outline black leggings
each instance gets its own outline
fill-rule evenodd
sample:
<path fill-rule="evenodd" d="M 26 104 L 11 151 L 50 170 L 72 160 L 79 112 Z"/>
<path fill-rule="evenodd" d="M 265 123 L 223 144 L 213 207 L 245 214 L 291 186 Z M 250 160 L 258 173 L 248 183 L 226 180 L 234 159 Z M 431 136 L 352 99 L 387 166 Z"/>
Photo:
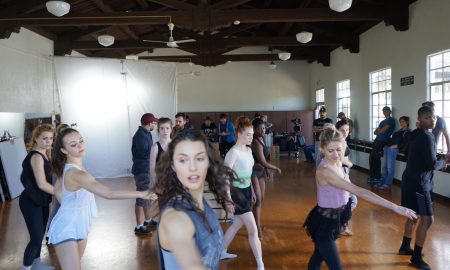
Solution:
<path fill-rule="evenodd" d="M 36 206 L 30 199 L 25 196 L 20 196 L 19 203 L 20 209 L 22 213 L 30 236 L 30 240 L 24 252 L 23 265 L 28 266 L 32 265 L 33 260 L 40 257 L 42 243 L 45 233 L 46 225 L 48 220 L 49 214 L 49 205 L 43 206 Z"/>
<path fill-rule="evenodd" d="M 323 260 L 326 264 L 330 270 L 343 270 L 340 260 L 338 251 L 336 245 L 334 241 L 321 241 L 319 242 L 315 242 L 315 247 L 314 252 L 309 261 L 308 266 L 308 270 L 320 270 Z"/>

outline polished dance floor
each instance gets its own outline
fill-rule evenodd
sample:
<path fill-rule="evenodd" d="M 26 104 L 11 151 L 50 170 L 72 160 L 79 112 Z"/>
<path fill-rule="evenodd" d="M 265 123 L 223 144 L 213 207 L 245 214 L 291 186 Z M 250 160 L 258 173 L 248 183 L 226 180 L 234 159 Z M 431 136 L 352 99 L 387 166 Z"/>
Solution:
<path fill-rule="evenodd" d="M 313 165 L 294 158 L 284 158 L 273 162 L 280 165 L 284 175 L 275 175 L 274 179 L 267 182 L 266 198 L 263 204 L 262 223 L 264 227 L 262 243 L 264 261 L 266 269 L 280 270 L 295 269 L 306 269 L 308 260 L 313 250 L 312 242 L 301 225 L 309 211 L 315 204 L 316 197 Z M 119 270 L 158 269 L 156 254 L 156 235 L 148 237 L 136 237 L 133 232 L 134 224 L 134 201 L 108 201 L 97 197 L 99 215 L 94 221 L 82 263 L 82 268 L 92 270 L 115 269 Z M 366 269 L 389 270 L 414 269 L 409 264 L 409 256 L 400 256 L 396 254 L 402 238 L 404 219 L 390 211 L 360 200 L 350 224 L 354 236 L 337 239 L 337 243 L 344 269 Z M 21 269 L 23 252 L 29 237 L 18 204 L 18 198 L 10 202 L 0 204 L 0 270 Z M 440 270 L 450 269 L 450 204 L 448 199 L 435 201 L 435 222 L 431 228 L 424 250 L 425 255 L 424 259 L 435 269 Z M 256 265 L 247 240 L 244 227 L 238 234 L 229 248 L 229 252 L 238 254 L 238 258 L 221 262 L 221 270 L 239 269 L 237 270 L 256 269 Z M 42 260 L 59 268 L 54 249 L 44 244 L 41 255 Z M 104 182 L 113 188 L 134 188 L 133 178 L 122 178 Z M 352 169 L 351 178 L 354 183 L 366 188 L 371 188 L 365 184 L 367 173 Z M 384 197 L 396 203 L 400 202 L 400 187 L 394 186 L 391 192 L 379 193 Z"/>

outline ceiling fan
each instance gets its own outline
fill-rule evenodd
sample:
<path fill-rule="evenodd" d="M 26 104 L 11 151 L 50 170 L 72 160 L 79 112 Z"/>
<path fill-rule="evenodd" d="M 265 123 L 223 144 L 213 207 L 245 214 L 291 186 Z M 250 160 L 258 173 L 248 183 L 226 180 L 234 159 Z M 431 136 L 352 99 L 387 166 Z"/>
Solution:
<path fill-rule="evenodd" d="M 191 39 L 181 40 L 175 41 L 172 34 L 173 30 L 175 25 L 171 22 L 167 24 L 170 32 L 170 35 L 168 41 L 164 41 L 148 40 L 144 40 L 142 41 L 147 42 L 164 43 L 169 47 L 174 48 L 179 47 L 178 44 L 183 43 L 196 42 L 196 40 L 195 39 Z"/>

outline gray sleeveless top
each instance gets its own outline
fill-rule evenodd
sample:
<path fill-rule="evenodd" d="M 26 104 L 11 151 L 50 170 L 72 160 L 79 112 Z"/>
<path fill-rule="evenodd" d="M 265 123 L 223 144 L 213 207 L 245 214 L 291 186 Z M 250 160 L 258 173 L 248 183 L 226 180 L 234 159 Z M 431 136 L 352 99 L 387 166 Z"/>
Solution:
<path fill-rule="evenodd" d="M 219 270 L 219 262 L 224 243 L 224 236 L 216 215 L 205 200 L 203 199 L 205 217 L 208 224 L 205 223 L 203 218 L 197 213 L 187 201 L 181 199 L 181 197 L 174 197 L 168 203 L 164 211 L 170 208 L 174 208 L 178 211 L 182 211 L 188 215 L 194 224 L 195 228 L 195 233 L 193 241 L 194 241 L 202 257 L 202 262 L 208 269 L 215 270 Z M 159 237 L 158 239 L 160 265 L 160 269 L 175 270 L 181 269 L 177 263 L 174 254 L 166 250 L 159 246 Z"/>

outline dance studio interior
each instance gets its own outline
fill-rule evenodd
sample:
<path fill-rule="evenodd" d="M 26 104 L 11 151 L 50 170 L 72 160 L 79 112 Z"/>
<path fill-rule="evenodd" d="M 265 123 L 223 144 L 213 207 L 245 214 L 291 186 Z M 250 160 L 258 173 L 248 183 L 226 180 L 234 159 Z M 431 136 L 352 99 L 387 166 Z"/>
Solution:
<path fill-rule="evenodd" d="M 262 118 L 266 128 L 261 140 L 268 151 L 267 161 L 280 171 L 266 168 L 264 182 L 257 224 L 264 266 L 257 262 L 250 235 L 244 227 L 239 230 L 225 251 L 238 256 L 220 260 L 218 268 L 222 270 L 270 269 L 277 270 L 304 269 L 392 270 L 411 269 L 450 270 L 450 167 L 449 125 L 450 116 L 450 0 L 186 0 L 75 0 L 53 1 L 38 0 L 16 1 L 0 1 L 0 58 L 3 67 L 0 72 L 0 269 L 63 269 L 55 247 L 43 237 L 38 255 L 42 267 L 25 268 L 24 257 L 31 236 L 18 202 L 24 189 L 21 175 L 33 130 L 41 124 L 51 124 L 54 128 L 63 123 L 82 134 L 86 150 L 83 160 L 84 170 L 109 189 L 135 191 L 132 145 L 135 132 L 141 127 L 143 115 L 149 113 L 156 118 L 170 118 L 174 128 L 178 112 L 188 117 L 191 129 L 205 132 L 202 126 L 209 121 L 219 128 L 223 116 L 235 126 L 237 117 Z M 357 189 L 358 202 L 346 231 L 341 230 L 334 242 L 341 263 L 330 263 L 325 257 L 317 269 L 311 266 L 312 255 L 319 251 L 304 225 L 318 201 L 320 172 L 318 158 L 324 150 L 319 139 L 324 123 L 316 120 L 331 119 L 331 128 L 344 117 L 349 124 L 350 133 L 344 142 L 349 153 L 349 180 Z M 112 269 L 125 270 L 162 269 L 157 226 L 149 227 L 146 234 L 136 234 L 135 199 L 112 200 L 95 195 L 98 214 L 93 219 L 79 269 L 100 270 Z M 430 149 L 434 162 L 444 164 L 426 171 L 431 177 L 429 209 L 433 214 L 424 214 L 418 197 L 419 228 L 423 220 L 431 220 L 421 243 L 413 232 L 408 240 L 415 253 L 418 241 L 423 260 L 418 262 L 400 252 L 405 241 L 407 218 L 392 210 L 393 205 L 404 205 L 406 171 L 413 157 L 399 149 L 392 157 L 389 142 L 377 152 L 386 119 L 393 119 L 392 133 L 402 128 L 400 120 L 408 118 L 411 135 L 418 128 L 435 135 L 433 127 L 423 128 L 419 112 L 427 101 L 432 101 L 434 114 L 445 123 Z M 216 215 L 224 234 L 239 218 L 227 212 L 205 185 L 204 197 Z M 214 130 L 208 138 L 213 151 L 222 154 L 223 136 Z M 366 198 L 367 191 L 383 201 L 384 207 Z M 159 140 L 156 124 L 150 134 L 154 144 Z M 391 182 L 382 184 L 389 174 Z M 195 269 L 188 267 L 166 269 Z"/>

